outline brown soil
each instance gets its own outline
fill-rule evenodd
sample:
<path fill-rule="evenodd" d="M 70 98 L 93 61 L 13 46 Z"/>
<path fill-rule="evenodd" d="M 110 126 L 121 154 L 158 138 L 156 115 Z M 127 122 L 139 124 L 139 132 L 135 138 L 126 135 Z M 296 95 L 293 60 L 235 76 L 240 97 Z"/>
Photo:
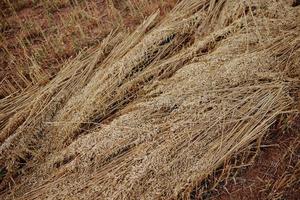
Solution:
<path fill-rule="evenodd" d="M 46 1 L 11 1 L 7 0 L 0 3 L 0 67 L 0 81 L 2 86 L 0 92 L 0 98 L 25 87 L 32 82 L 36 82 L 31 74 L 34 73 L 34 67 L 39 67 L 47 72 L 50 78 L 54 76 L 59 70 L 62 63 L 83 49 L 94 45 L 100 42 L 113 30 L 120 28 L 125 31 L 131 31 L 149 15 L 159 9 L 162 15 L 173 7 L 177 0 L 160 1 L 156 0 L 145 3 L 145 0 L 133 0 L 129 1 L 136 7 L 131 8 L 127 0 L 117 1 L 98 0 L 76 1 L 62 0 L 46 3 Z"/>
<path fill-rule="evenodd" d="M 271 134 L 262 141 L 262 145 L 254 163 L 250 167 L 241 169 L 238 174 L 228 182 L 217 188 L 218 192 L 213 195 L 212 199 L 219 200 L 227 200 L 232 199 L 241 200 L 245 199 L 249 200 L 264 199 L 273 199 L 296 200 L 300 198 L 300 167 L 299 163 L 300 153 L 300 137 L 299 133 L 300 129 L 300 118 L 299 118 L 293 122 L 292 128 L 283 129 L 279 127 L 274 126 Z"/>

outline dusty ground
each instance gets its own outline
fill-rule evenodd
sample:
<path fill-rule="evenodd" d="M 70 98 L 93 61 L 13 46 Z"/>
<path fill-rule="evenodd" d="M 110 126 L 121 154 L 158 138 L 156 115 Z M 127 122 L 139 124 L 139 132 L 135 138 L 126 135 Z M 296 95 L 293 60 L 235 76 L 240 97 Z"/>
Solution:
<path fill-rule="evenodd" d="M 0 67 L 0 79 L 1 85 L 0 96 L 5 96 L 20 89 L 24 88 L 32 82 L 38 82 L 38 72 L 41 68 L 43 73 L 47 73 L 50 79 L 59 71 L 60 65 L 83 49 L 94 45 L 100 42 L 112 31 L 118 29 L 125 31 L 131 31 L 148 16 L 159 9 L 162 16 L 172 8 L 177 0 L 160 1 L 156 0 L 147 1 L 143 0 L 126 0 L 120 1 L 104 0 L 68 1 L 70 0 L 42 1 L 34 1 L 30 0 L 14 1 L 5 0 L 0 2 Z"/>
<path fill-rule="evenodd" d="M 300 173 L 299 159 L 300 157 L 300 140 L 299 136 L 300 126 L 300 120 L 299 118 L 293 122 L 293 127 L 283 130 L 275 125 L 269 136 L 263 139 L 260 149 L 254 163 L 249 167 L 241 169 L 236 176 L 225 184 L 218 187 L 218 194 L 213 194 L 213 199 L 223 200 L 232 199 L 274 199 L 297 200 L 300 196 L 300 181 L 299 183 Z"/>

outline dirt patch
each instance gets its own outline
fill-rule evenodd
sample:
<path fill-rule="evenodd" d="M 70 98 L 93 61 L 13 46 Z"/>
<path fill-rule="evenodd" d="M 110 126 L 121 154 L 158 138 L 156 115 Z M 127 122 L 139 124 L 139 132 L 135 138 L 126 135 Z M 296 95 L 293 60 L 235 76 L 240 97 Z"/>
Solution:
<path fill-rule="evenodd" d="M 223 182 L 216 188 L 217 192 L 214 192 L 210 199 L 221 200 L 237 199 L 238 200 L 247 199 L 251 200 L 260 199 L 277 199 L 294 200 L 299 199 L 300 195 L 300 167 L 299 163 L 300 155 L 300 138 L 299 134 L 300 130 L 300 118 L 298 117 L 289 128 L 278 127 L 281 123 L 276 124 L 271 130 L 271 133 L 262 141 L 260 149 L 254 163 L 249 167 L 239 169 L 235 176 L 230 178 L 228 182 Z"/>
<path fill-rule="evenodd" d="M 126 32 L 134 30 L 145 18 L 160 8 L 162 16 L 172 8 L 176 2 L 175 0 L 162 1 L 154 0 L 150 1 L 140 0 L 130 1 L 126 0 L 120 1 L 93 0 L 83 1 L 11 1 L 7 0 L 0 4 L 1 12 L 0 37 L 0 66 L 1 64 L 0 76 L 1 88 L 0 95 L 5 96 L 26 87 L 32 83 L 38 82 L 36 75 L 36 71 L 44 71 L 44 76 L 53 77 L 59 70 L 62 63 L 74 56 L 80 51 L 85 48 L 93 46 L 99 43 L 112 31 L 117 29 L 121 29 Z"/>

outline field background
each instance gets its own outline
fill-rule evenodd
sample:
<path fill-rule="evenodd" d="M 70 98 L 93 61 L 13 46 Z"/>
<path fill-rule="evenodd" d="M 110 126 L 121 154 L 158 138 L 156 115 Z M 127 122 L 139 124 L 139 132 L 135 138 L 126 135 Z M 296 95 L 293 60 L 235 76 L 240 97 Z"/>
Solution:
<path fill-rule="evenodd" d="M 148 16 L 159 9 L 161 17 L 175 5 L 176 0 L 124 0 L 120 1 L 114 0 L 18 0 L 3 0 L 0 4 L 0 65 L 2 66 L 0 70 L 1 90 L 0 96 L 2 97 L 25 88 L 32 83 L 44 82 L 45 77 L 51 78 L 57 73 L 64 62 L 86 48 L 99 44 L 107 35 L 113 31 L 131 32 Z"/>

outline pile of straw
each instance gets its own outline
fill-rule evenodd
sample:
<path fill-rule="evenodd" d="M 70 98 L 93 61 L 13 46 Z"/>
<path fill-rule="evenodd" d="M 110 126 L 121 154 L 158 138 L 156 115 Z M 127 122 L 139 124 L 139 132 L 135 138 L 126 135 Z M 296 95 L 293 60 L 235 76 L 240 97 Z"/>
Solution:
<path fill-rule="evenodd" d="M 113 32 L 99 46 L 89 50 L 67 63 L 57 76 L 46 85 L 33 86 L 23 93 L 13 95 L 1 100 L 0 129 L 0 166 L 2 175 L 0 199 L 172 199 L 181 198 L 188 199 L 195 186 L 205 179 L 228 158 L 267 132 L 278 116 L 284 113 L 296 113 L 295 91 L 299 91 L 300 37 L 300 10 L 282 1 L 253 0 L 249 1 L 217 0 L 183 0 L 161 21 L 157 20 L 159 13 L 154 13 L 131 34 Z"/>

